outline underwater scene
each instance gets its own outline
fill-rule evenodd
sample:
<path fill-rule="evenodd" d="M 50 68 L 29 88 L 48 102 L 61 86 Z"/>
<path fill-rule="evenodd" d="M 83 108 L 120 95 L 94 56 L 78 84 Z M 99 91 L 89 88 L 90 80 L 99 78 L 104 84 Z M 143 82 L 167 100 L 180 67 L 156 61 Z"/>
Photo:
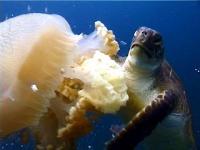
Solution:
<path fill-rule="evenodd" d="M 63 1 L 0 1 L 0 150 L 134 150 L 200 150 L 200 100 L 199 96 L 200 86 L 200 1 Z"/>

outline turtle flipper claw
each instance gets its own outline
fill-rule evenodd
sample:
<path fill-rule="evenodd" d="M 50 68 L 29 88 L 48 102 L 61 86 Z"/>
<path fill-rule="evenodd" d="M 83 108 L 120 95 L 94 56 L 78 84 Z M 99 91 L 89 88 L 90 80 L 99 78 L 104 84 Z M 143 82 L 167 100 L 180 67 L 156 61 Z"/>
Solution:
<path fill-rule="evenodd" d="M 133 117 L 133 118 L 123 130 L 113 139 L 109 142 L 107 144 L 107 150 L 112 150 L 123 149 L 130 150 L 132 149 L 147 136 L 151 134 L 152 130 L 156 127 L 159 122 L 161 121 L 171 112 L 175 105 L 177 100 L 177 96 L 174 94 L 172 90 L 165 90 L 156 97 L 155 100 L 151 101 L 151 103 L 145 107 Z"/>

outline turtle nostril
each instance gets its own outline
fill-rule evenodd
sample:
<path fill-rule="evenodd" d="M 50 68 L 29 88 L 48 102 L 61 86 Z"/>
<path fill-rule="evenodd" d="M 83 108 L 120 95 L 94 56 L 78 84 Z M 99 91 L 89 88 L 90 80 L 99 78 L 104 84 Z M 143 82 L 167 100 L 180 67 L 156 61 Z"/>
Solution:
<path fill-rule="evenodd" d="M 146 31 L 142 31 L 142 34 L 146 37 L 147 36 L 147 32 Z"/>

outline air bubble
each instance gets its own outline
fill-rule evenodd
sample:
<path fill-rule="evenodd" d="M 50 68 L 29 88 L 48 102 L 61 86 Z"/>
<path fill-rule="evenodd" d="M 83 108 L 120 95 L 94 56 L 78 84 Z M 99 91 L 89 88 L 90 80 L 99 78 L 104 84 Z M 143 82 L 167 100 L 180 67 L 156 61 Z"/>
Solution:
<path fill-rule="evenodd" d="M 11 101 L 15 101 L 15 98 L 14 98 L 10 96 L 9 98 Z"/>
<path fill-rule="evenodd" d="M 60 69 L 61 74 L 64 74 L 65 73 L 65 69 L 63 68 Z"/>
<path fill-rule="evenodd" d="M 30 86 L 32 87 L 31 88 L 33 92 L 37 92 L 38 91 L 38 87 L 34 84 Z"/>
<path fill-rule="evenodd" d="M 196 68 L 194 70 L 199 73 L 200 73 L 200 69 Z"/>
<path fill-rule="evenodd" d="M 88 149 L 91 149 L 92 148 L 91 145 L 88 145 Z"/>

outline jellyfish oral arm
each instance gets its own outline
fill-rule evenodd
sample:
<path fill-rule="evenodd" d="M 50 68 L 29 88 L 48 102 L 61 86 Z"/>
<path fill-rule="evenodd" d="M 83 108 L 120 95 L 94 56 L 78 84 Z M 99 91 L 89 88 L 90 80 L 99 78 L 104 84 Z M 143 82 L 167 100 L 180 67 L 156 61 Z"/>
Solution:
<path fill-rule="evenodd" d="M 93 54 L 95 51 L 99 51 L 110 56 L 116 55 L 119 50 L 119 46 L 117 42 L 116 40 L 115 42 L 115 36 L 112 31 L 113 30 L 108 30 L 102 22 L 98 21 L 96 21 L 95 24 L 95 30 L 91 33 L 88 35 L 84 35 L 82 34 L 80 39 L 77 43 L 77 46 L 75 50 L 77 53 L 79 57 L 84 55 L 85 56 Z"/>
<path fill-rule="evenodd" d="M 116 137 L 107 144 L 107 150 L 124 149 L 130 150 L 134 148 L 140 142 L 146 137 L 150 135 L 150 134 L 156 127 L 159 122 L 160 122 L 171 112 L 175 105 L 177 98 L 175 94 L 170 90 L 166 90 L 161 94 L 157 96 L 157 98 L 139 112 L 128 124 Z"/>

